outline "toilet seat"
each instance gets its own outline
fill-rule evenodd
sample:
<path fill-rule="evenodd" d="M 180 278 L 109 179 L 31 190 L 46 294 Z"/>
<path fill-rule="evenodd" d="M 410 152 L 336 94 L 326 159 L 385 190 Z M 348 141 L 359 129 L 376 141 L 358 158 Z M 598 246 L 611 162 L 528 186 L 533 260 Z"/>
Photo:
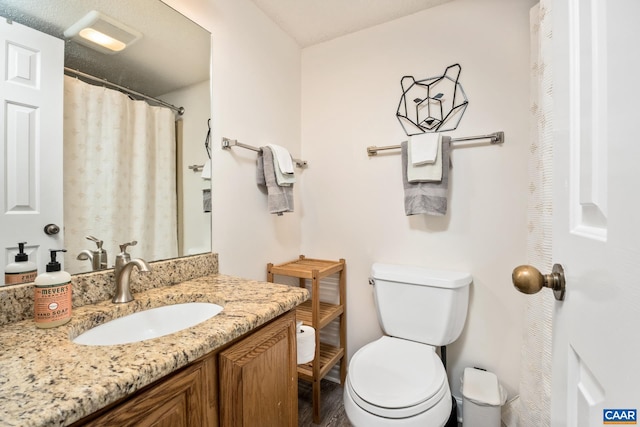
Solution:
<path fill-rule="evenodd" d="M 446 396 L 449 388 L 445 370 L 433 347 L 428 345 L 393 337 L 383 336 L 383 337 L 363 347 L 353 356 L 349 366 L 347 385 L 355 403 L 366 411 L 381 417 L 398 419 L 411 417 L 426 411 L 435 405 Z"/>

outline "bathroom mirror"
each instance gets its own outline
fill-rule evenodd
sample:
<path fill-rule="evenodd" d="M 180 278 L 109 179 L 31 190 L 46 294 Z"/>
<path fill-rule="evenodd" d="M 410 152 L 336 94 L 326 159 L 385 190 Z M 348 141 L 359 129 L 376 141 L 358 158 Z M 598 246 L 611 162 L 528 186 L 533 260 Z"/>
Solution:
<path fill-rule="evenodd" d="M 177 218 L 178 256 L 209 252 L 211 248 L 210 207 L 207 208 L 204 195 L 210 188 L 210 182 L 202 177 L 201 168 L 209 159 L 205 148 L 210 116 L 210 33 L 159 0 L 122 0 L 107 2 L 100 0 L 0 0 L 0 16 L 64 40 L 63 32 L 92 10 L 98 11 L 142 33 L 141 38 L 118 54 L 105 54 L 70 40 L 65 41 L 65 67 L 100 78 L 172 105 L 185 108 L 184 116 L 175 115 L 182 141 L 176 143 L 176 194 L 156 194 L 157 197 L 176 198 L 178 207 Z M 91 271 L 91 262 L 85 261 L 81 268 L 65 268 L 72 274 Z M 109 256 L 109 266 L 113 265 L 118 248 L 104 243 Z M 77 170 L 64 167 L 65 181 L 69 176 L 82 180 Z M 95 249 L 96 245 L 82 236 L 80 244 L 87 249 Z M 138 249 L 132 247 L 131 253 L 153 262 Z M 141 239 L 137 236 L 129 236 L 129 240 Z M 77 253 L 68 253 L 75 260 Z M 70 245 L 65 235 L 65 246 Z"/>

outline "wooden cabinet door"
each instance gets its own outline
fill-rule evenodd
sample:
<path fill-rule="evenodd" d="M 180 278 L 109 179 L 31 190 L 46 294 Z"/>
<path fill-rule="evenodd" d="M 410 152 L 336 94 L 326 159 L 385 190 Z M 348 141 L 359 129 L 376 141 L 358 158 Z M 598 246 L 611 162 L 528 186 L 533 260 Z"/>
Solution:
<path fill-rule="evenodd" d="M 117 427 L 130 426 L 159 427 L 210 427 L 205 424 L 207 400 L 203 398 L 207 389 L 205 382 L 207 377 L 207 359 L 193 364 L 165 380 L 160 382 L 101 416 L 83 425 L 106 427 L 110 426 Z"/>
<path fill-rule="evenodd" d="M 297 426 L 297 364 L 295 322 L 295 312 L 290 312 L 224 351 L 220 355 L 220 419 L 222 427 L 276 427 Z"/>

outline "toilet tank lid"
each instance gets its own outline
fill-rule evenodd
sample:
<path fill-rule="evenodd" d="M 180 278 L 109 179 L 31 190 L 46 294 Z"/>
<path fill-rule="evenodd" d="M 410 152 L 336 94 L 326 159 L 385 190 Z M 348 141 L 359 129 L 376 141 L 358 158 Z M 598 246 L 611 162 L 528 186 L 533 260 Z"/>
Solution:
<path fill-rule="evenodd" d="M 417 266 L 374 263 L 371 270 L 371 275 L 375 279 L 390 281 L 395 282 L 446 288 L 460 288 L 468 285 L 472 282 L 472 277 L 469 273 L 445 270 L 438 270 Z"/>

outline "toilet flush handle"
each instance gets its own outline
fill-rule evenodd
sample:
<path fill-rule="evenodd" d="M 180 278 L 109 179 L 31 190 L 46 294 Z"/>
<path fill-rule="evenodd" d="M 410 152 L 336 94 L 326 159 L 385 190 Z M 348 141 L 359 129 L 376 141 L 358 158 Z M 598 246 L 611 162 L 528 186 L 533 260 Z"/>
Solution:
<path fill-rule="evenodd" d="M 552 274 L 541 274 L 539 270 L 532 266 L 528 265 L 522 265 L 517 267 L 513 270 L 512 279 L 514 286 L 521 292 L 527 294 L 533 294 L 539 292 L 543 287 L 547 287 L 553 290 L 556 300 L 562 301 L 564 299 L 565 287 L 565 281 L 564 270 L 560 264 L 553 264 Z"/>
<path fill-rule="evenodd" d="M 375 285 L 375 281 L 373 277 L 369 277 L 368 282 L 369 280 L 369 285 L 373 285 L 371 286 Z"/>

